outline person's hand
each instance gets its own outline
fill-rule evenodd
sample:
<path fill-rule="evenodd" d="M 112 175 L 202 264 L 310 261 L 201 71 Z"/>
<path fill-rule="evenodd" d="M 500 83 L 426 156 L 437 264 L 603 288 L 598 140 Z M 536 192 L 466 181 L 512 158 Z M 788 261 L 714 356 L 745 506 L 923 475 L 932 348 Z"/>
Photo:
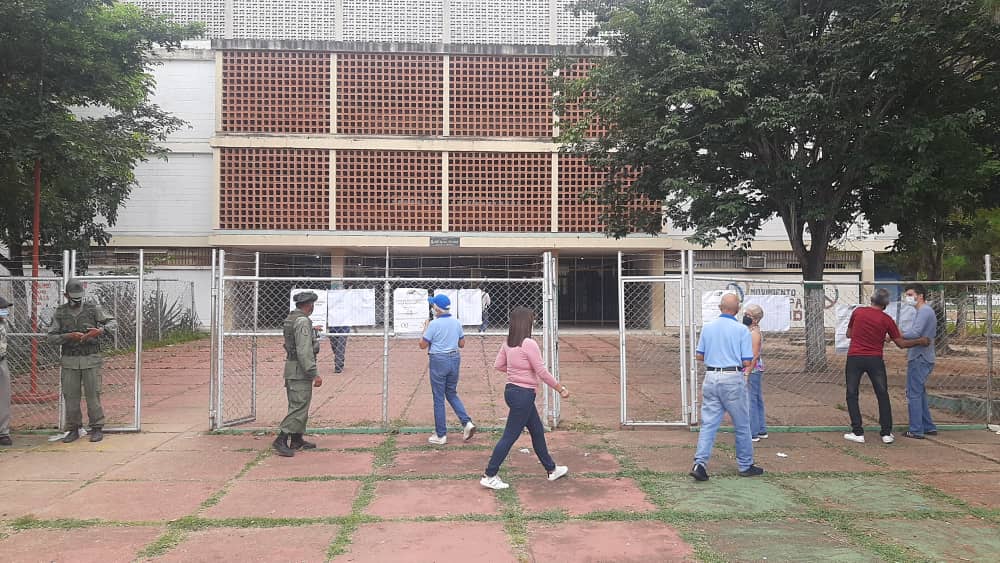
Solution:
<path fill-rule="evenodd" d="M 315 325 L 317 326 L 313 326 L 313 330 L 319 333 L 323 331 L 323 327 L 320 325 Z"/>
<path fill-rule="evenodd" d="M 314 378 L 313 383 L 313 387 L 314 387 L 318 388 L 322 386 L 323 382 L 323 380 L 321 376 L 318 375 Z"/>
<path fill-rule="evenodd" d="M 927 336 L 921 338 L 922 346 L 928 346 L 930 345 L 930 341 L 929 337 L 925 337 Z"/>
<path fill-rule="evenodd" d="M 82 335 L 81 341 L 84 341 L 96 338 L 103 334 L 103 329 L 95 327 L 89 329 L 86 333 Z"/>
<path fill-rule="evenodd" d="M 571 395 L 569 391 L 565 386 L 561 386 L 560 390 L 559 388 L 559 393 L 562 398 L 567 398 Z"/>
<path fill-rule="evenodd" d="M 81 342 L 85 336 L 84 333 L 78 332 L 71 332 L 64 335 L 67 340 L 75 342 Z"/>

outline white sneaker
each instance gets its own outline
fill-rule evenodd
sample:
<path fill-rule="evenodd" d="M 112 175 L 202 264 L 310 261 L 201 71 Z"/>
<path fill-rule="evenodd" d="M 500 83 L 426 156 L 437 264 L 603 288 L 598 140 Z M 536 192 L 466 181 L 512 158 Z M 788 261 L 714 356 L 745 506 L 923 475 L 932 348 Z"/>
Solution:
<path fill-rule="evenodd" d="M 568 473 L 568 466 L 559 466 L 557 465 L 553 471 L 548 475 L 548 481 L 554 481 L 564 476 Z"/>
<path fill-rule="evenodd" d="M 893 443 L 895 439 L 893 434 L 889 434 L 891 435 L 886 435 L 881 437 L 882 442 L 885 444 L 891 444 Z"/>
<path fill-rule="evenodd" d="M 858 443 L 865 443 L 865 437 L 862 435 L 856 435 L 852 432 L 843 434 L 843 436 L 846 440 Z"/>
<path fill-rule="evenodd" d="M 447 442 L 447 436 L 437 436 L 435 433 L 428 438 L 428 442 L 432 444 L 439 445 L 445 445 Z"/>
<path fill-rule="evenodd" d="M 497 475 L 491 477 L 483 476 L 480 481 L 480 484 L 484 487 L 496 490 L 505 489 L 509 488 L 509 484 L 502 481 Z"/>
<path fill-rule="evenodd" d="M 463 431 L 463 439 L 467 441 L 473 437 L 476 431 L 476 426 L 470 421 L 465 424 Z"/>
<path fill-rule="evenodd" d="M 755 436 L 751 438 L 752 442 L 759 442 L 761 438 L 759 436 Z"/>

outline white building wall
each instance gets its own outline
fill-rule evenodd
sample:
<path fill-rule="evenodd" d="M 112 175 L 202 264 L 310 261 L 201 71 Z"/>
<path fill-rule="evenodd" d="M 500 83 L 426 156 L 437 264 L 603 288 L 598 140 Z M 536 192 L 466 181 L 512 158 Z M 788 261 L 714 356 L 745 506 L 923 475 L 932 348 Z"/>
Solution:
<path fill-rule="evenodd" d="M 204 150 L 208 148 L 208 139 L 213 136 L 215 128 L 215 84 L 216 80 L 214 56 L 210 51 L 195 50 L 188 53 L 181 51 L 153 69 L 156 87 L 151 97 L 152 101 L 164 110 L 185 121 L 189 124 L 171 135 L 168 141 L 199 141 L 204 143 Z M 194 60 L 179 58 L 186 55 L 199 58 Z"/>
<path fill-rule="evenodd" d="M 167 161 L 153 160 L 138 165 L 135 172 L 140 185 L 133 190 L 129 199 L 120 212 L 118 221 L 110 231 L 115 235 L 206 235 L 211 232 L 213 225 L 214 194 L 212 154 L 173 153 Z"/>

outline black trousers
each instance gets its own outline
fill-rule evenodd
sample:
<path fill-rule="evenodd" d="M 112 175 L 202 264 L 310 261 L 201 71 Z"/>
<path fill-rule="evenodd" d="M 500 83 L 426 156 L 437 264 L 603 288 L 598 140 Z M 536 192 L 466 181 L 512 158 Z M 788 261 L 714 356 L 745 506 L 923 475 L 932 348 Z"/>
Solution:
<path fill-rule="evenodd" d="M 891 434 L 893 425 L 890 398 L 888 394 L 887 375 L 883 358 L 874 356 L 848 356 L 845 369 L 846 381 L 846 401 L 853 433 L 858 436 L 865 434 L 859 404 L 859 387 L 862 376 L 867 373 L 871 382 L 878 401 L 880 432 L 882 436 Z"/>

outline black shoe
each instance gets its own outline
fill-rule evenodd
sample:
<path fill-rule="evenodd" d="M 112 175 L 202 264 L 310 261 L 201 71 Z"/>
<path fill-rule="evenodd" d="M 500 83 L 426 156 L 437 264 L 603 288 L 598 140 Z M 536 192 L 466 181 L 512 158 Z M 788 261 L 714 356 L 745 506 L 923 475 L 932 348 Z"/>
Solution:
<path fill-rule="evenodd" d="M 92 428 L 89 437 L 89 442 L 99 442 L 103 439 L 103 435 L 102 428 Z"/>
<path fill-rule="evenodd" d="M 925 439 L 925 436 L 915 434 L 909 431 L 905 431 L 903 434 L 903 437 L 922 440 Z"/>
<path fill-rule="evenodd" d="M 3 435 L 5 436 L 0 436 L 0 446 L 12 446 L 13 444 L 11 437 L 8 435 Z"/>
<path fill-rule="evenodd" d="M 696 463 L 688 474 L 692 477 L 697 481 L 706 481 L 710 478 L 705 468 L 702 464 Z"/>
<path fill-rule="evenodd" d="M 290 448 L 287 442 L 289 436 L 282 432 L 280 432 L 272 444 L 272 445 L 278 455 L 284 457 L 293 457 L 295 454 L 294 450 Z"/>
<path fill-rule="evenodd" d="M 318 446 L 314 443 L 304 440 L 303 434 L 299 433 L 300 434 L 291 434 L 291 439 L 289 445 L 289 447 L 296 450 L 303 449 L 307 450 L 310 449 L 314 449 Z"/>
<path fill-rule="evenodd" d="M 745 470 L 739 472 L 739 475 L 743 477 L 749 477 L 758 476 L 764 474 L 764 470 L 761 468 L 752 464 Z"/>
<path fill-rule="evenodd" d="M 75 429 L 68 431 L 67 435 L 62 439 L 62 443 L 70 443 L 75 441 L 80 438 L 79 429 Z"/>
<path fill-rule="evenodd" d="M 932 430 L 934 431 L 926 431 L 924 435 L 927 436 L 934 436 L 938 435 L 938 431 L 936 430 Z"/>
<path fill-rule="evenodd" d="M 335 369 L 334 373 L 338 374 L 343 372 L 343 368 L 335 368 Z"/>

